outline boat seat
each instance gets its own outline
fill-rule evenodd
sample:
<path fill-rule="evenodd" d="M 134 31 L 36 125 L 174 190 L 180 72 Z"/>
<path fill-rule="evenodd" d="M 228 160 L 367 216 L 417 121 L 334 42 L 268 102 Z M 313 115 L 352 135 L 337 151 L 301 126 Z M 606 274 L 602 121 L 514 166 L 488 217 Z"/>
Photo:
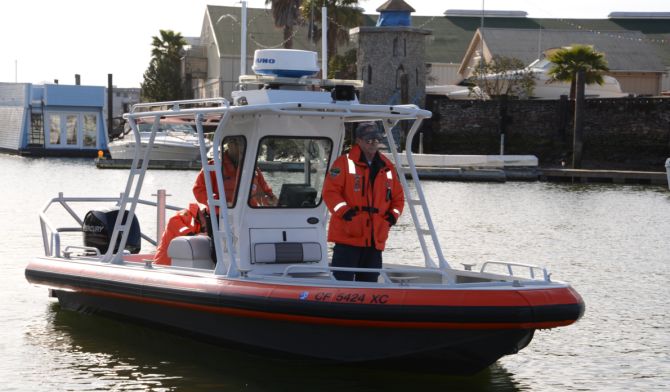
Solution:
<path fill-rule="evenodd" d="M 254 263 L 298 263 L 319 262 L 322 257 L 322 250 L 320 244 L 315 242 L 282 242 L 278 243 L 258 243 L 254 244 Z"/>
<path fill-rule="evenodd" d="M 174 238 L 170 243 L 168 249 L 168 254 L 172 261 L 172 266 L 195 268 L 214 269 L 214 264 L 211 258 L 211 241 L 209 237 L 202 235 L 194 236 L 182 236 Z"/>

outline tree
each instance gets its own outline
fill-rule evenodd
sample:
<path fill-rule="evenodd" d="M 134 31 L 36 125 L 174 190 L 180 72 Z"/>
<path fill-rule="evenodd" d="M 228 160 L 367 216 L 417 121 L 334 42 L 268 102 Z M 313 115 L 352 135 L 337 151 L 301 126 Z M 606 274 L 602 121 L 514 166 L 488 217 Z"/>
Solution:
<path fill-rule="evenodd" d="M 356 79 L 357 75 L 356 65 L 357 63 L 357 51 L 355 48 L 349 50 L 341 55 L 338 54 L 330 58 L 328 68 L 328 78 L 345 79 Z"/>
<path fill-rule="evenodd" d="M 532 96 L 535 83 L 532 71 L 526 68 L 522 61 L 518 59 L 503 56 L 495 55 L 489 63 L 483 60 L 474 70 L 472 75 L 469 80 L 472 85 L 470 89 L 475 98 L 511 96 L 526 98 Z M 478 89 L 474 89 L 475 85 Z"/>
<path fill-rule="evenodd" d="M 266 5 L 271 4 L 272 13 L 274 21 L 276 27 L 283 29 L 284 42 L 283 47 L 290 50 L 293 46 L 294 26 L 301 22 L 300 6 L 303 0 L 265 0 Z"/>
<path fill-rule="evenodd" d="M 609 70 L 603 53 L 595 51 L 592 46 L 584 45 L 572 45 L 574 46 L 558 49 L 549 54 L 550 55 L 546 58 L 554 64 L 549 71 L 552 80 L 559 81 L 568 81 L 571 83 L 570 92 L 570 98 L 574 100 L 576 88 L 576 73 L 581 70 L 584 71 L 584 81 L 586 85 L 592 84 L 596 83 L 600 85 L 604 84 L 603 74 Z"/>
<path fill-rule="evenodd" d="M 152 57 L 148 68 L 144 74 L 144 81 L 141 86 L 142 90 L 142 101 L 166 101 L 182 99 L 183 95 L 181 79 L 181 53 L 186 42 L 182 35 L 171 30 L 160 30 L 160 36 L 152 36 Z"/>
<path fill-rule="evenodd" d="M 338 45 L 347 42 L 349 38 L 348 30 L 353 27 L 359 26 L 362 20 L 363 10 L 358 7 L 358 0 L 303 0 L 301 8 L 302 15 L 305 20 L 310 20 L 310 24 L 321 26 L 321 7 L 325 4 L 328 13 L 327 36 L 327 53 L 329 59 L 333 58 L 337 52 Z M 312 31 L 313 37 L 317 37 L 321 34 L 320 29 L 315 29 Z"/>

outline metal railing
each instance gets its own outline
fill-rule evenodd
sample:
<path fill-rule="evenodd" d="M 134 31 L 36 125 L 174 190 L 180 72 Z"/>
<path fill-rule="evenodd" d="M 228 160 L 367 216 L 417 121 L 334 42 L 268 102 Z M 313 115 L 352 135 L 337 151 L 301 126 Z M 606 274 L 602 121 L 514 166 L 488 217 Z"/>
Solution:
<path fill-rule="evenodd" d="M 69 257 L 73 254 L 73 250 L 93 251 L 94 248 L 76 245 L 69 245 L 62 251 L 61 233 L 72 232 L 76 232 L 83 233 L 84 218 L 77 213 L 72 205 L 77 203 L 104 204 L 108 207 L 111 202 L 115 206 L 119 206 L 122 196 L 114 197 L 65 197 L 61 191 L 58 196 L 49 200 L 39 213 L 40 223 L 45 256 L 54 257 Z M 53 223 L 48 214 L 49 209 L 53 204 L 57 204 L 61 206 L 73 220 L 76 226 L 58 226 Z M 182 207 L 167 205 L 164 200 L 160 200 L 161 192 L 158 192 L 159 196 L 157 202 L 140 199 L 136 201 L 140 204 L 156 208 L 157 222 L 165 222 L 165 209 L 178 211 Z M 158 239 L 150 238 L 146 233 L 141 233 L 141 238 L 153 245 L 157 245 Z M 100 251 L 96 249 L 95 255 L 100 255 Z M 163 198 L 166 194 L 162 192 Z M 161 232 L 159 227 L 157 233 Z"/>
<path fill-rule="evenodd" d="M 503 269 L 509 277 L 522 277 L 518 274 L 515 274 L 515 268 L 527 271 L 527 275 L 525 277 L 535 280 L 543 280 L 549 282 L 551 281 L 551 275 L 546 268 L 522 263 L 518 263 L 494 261 L 489 261 L 483 263 L 480 269 L 481 273 L 489 272 L 490 273 L 494 273 L 491 271 L 487 271 L 487 267 L 496 266 L 502 267 Z"/>

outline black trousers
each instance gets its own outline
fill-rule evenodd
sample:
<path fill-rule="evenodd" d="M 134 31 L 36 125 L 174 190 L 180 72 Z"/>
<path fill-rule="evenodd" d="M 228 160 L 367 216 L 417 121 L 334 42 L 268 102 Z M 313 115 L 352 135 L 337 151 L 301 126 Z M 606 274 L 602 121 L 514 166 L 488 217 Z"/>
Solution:
<path fill-rule="evenodd" d="M 333 250 L 332 267 L 339 267 L 366 268 L 382 268 L 382 252 L 373 247 L 359 247 L 341 244 L 335 244 Z M 374 272 L 333 271 L 336 280 L 341 280 L 373 282 L 377 282 L 379 273 Z"/>

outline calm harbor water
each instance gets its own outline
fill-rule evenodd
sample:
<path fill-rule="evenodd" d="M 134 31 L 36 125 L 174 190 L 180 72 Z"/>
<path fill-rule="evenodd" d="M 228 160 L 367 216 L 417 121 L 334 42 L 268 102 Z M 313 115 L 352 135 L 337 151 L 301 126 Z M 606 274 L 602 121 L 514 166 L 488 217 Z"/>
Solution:
<path fill-rule="evenodd" d="M 126 170 L 97 170 L 91 160 L 61 159 L 33 159 L 0 155 L 1 202 L 0 219 L 5 223 L 0 230 L 0 288 L 3 299 L 0 306 L 0 391 L 409 391 L 670 391 L 670 322 L 668 300 L 670 296 L 670 191 L 661 187 L 621 185 L 582 185 L 539 183 L 482 183 L 426 182 L 424 186 L 446 256 L 451 263 L 503 260 L 543 265 L 551 269 L 553 279 L 569 281 L 584 297 L 588 310 L 575 326 L 536 333 L 533 342 L 517 355 L 505 357 L 489 369 L 469 378 L 381 369 L 317 364 L 307 361 L 282 361 L 213 345 L 152 328 L 91 315 L 61 311 L 44 289 L 27 284 L 22 272 L 30 258 L 43 253 L 38 214 L 47 201 L 62 191 L 67 196 L 116 196 L 125 187 Z M 149 171 L 142 194 L 149 200 L 158 188 L 166 188 L 171 196 L 168 204 L 183 205 L 190 200 L 194 171 Z M 406 213 L 392 234 L 385 260 L 418 259 L 421 251 Z"/>

